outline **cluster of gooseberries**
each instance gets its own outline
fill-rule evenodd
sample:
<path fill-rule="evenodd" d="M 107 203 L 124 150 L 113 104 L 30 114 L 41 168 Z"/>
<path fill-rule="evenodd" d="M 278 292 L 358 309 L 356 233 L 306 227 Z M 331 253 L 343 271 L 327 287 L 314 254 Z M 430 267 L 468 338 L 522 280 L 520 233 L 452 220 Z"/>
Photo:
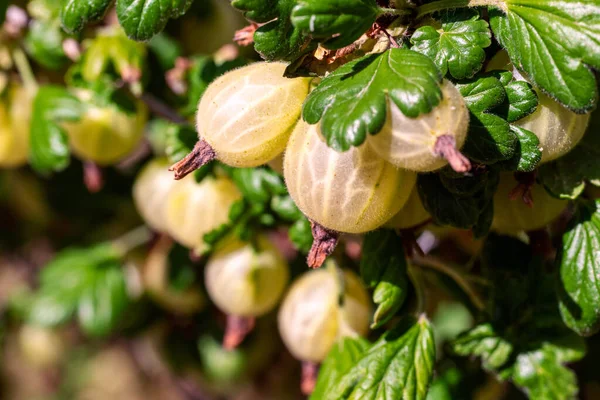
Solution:
<path fill-rule="evenodd" d="M 470 161 L 459 152 L 467 137 L 469 113 L 461 94 L 449 80 L 441 82 L 442 100 L 430 113 L 409 119 L 390 101 L 386 121 L 381 132 L 369 136 L 363 145 L 341 153 L 327 146 L 318 124 L 310 125 L 301 119 L 302 105 L 312 86 L 309 78 L 284 78 L 285 64 L 260 62 L 227 73 L 210 85 L 200 101 L 197 116 L 198 143 L 190 154 L 172 167 L 176 180 L 166 171 L 166 160 L 153 160 L 141 174 L 133 190 L 140 212 L 154 229 L 165 232 L 186 246 L 198 250 L 203 248 L 203 235 L 227 219 L 226 211 L 241 195 L 227 177 L 208 177 L 198 183 L 187 174 L 214 159 L 234 167 L 253 167 L 266 164 L 283 173 L 288 191 L 298 207 L 311 221 L 315 241 L 308 258 L 309 267 L 321 266 L 334 249 L 339 233 L 361 234 L 381 227 L 403 230 L 425 225 L 431 218 L 420 200 L 416 185 L 417 173 L 428 173 L 448 165 L 461 174 L 471 169 Z M 259 236 L 251 244 L 228 238 L 209 258 L 205 268 L 205 282 L 209 297 L 228 317 L 224 343 L 227 348 L 235 347 L 254 326 L 254 319 L 273 310 L 284 295 L 279 312 L 279 328 L 283 341 L 293 355 L 304 362 L 305 390 L 310 391 L 315 363 L 321 362 L 336 341 L 346 335 L 363 335 L 367 333 L 371 314 L 370 298 L 359 280 L 351 271 L 343 271 L 331 260 L 326 268 L 305 273 L 295 281 L 285 295 L 289 272 L 285 259 L 266 237 Z M 567 202 L 551 197 L 540 184 L 529 185 L 528 192 L 535 200 L 534 206 L 514 199 L 517 182 L 510 173 L 503 173 L 495 198 L 494 230 L 511 233 L 539 229 L 555 219 L 566 207 Z M 589 116 L 574 114 L 540 92 L 540 104 L 536 112 L 516 123 L 538 135 L 544 163 L 559 157 L 577 145 L 585 130 Z"/>

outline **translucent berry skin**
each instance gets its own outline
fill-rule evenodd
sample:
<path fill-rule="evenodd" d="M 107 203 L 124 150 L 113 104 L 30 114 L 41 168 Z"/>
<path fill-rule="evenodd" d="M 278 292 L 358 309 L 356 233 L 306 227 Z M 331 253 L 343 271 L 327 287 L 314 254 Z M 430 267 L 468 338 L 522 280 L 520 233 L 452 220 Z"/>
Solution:
<path fill-rule="evenodd" d="M 384 227 L 395 229 L 408 229 L 423 224 L 432 217 L 424 208 L 419 196 L 416 186 L 412 191 L 406 203 L 397 214 L 385 223 Z"/>
<path fill-rule="evenodd" d="M 172 188 L 167 201 L 167 231 L 176 241 L 201 253 L 205 247 L 203 236 L 207 233 L 227 222 L 230 208 L 234 202 L 240 199 L 241 195 L 235 185 L 230 179 L 223 177 L 207 177 L 198 184 L 192 174 L 182 180 Z"/>
<path fill-rule="evenodd" d="M 534 113 L 512 124 L 531 131 L 537 136 L 540 142 L 539 146 L 542 151 L 542 163 L 551 161 L 562 156 L 574 148 L 584 135 L 590 118 L 590 114 L 577 114 L 567 109 L 539 90 L 535 90 L 538 96 L 538 107 Z M 486 70 L 507 70 L 512 71 L 514 78 L 521 81 L 528 81 L 512 64 L 505 50 L 500 50 L 490 61 Z"/>
<path fill-rule="evenodd" d="M 320 362 L 324 359 L 336 340 L 344 336 L 364 335 L 368 332 L 372 311 L 369 295 L 362 285 L 360 280 L 353 272 L 348 271 L 338 274 L 330 269 L 323 268 L 305 273 L 293 283 L 280 308 L 278 316 L 279 330 L 284 343 L 293 356 L 303 361 Z M 341 306 L 338 300 L 343 293 L 343 302 Z"/>
<path fill-rule="evenodd" d="M 342 152 L 338 152 L 328 147 L 320 134 L 319 125 L 310 125 L 300 120 L 291 136 L 286 151 L 284 162 L 284 175 L 288 190 L 293 200 L 305 215 L 326 228 L 340 232 L 359 233 L 367 232 L 377 228 L 399 211 L 406 202 L 415 184 L 417 174 L 397 168 L 378 157 L 368 145 Z"/>
<path fill-rule="evenodd" d="M 226 73 L 211 84 L 201 98 L 197 114 L 197 128 L 199 137 L 207 142 L 215 151 L 219 160 L 234 167 L 252 167 L 264 164 L 279 155 L 284 149 L 290 134 L 299 118 L 303 102 L 308 93 L 310 79 L 306 78 L 289 79 L 282 76 L 288 64 L 259 62 Z"/>
<path fill-rule="evenodd" d="M 66 123 L 64 125 L 68 135 L 71 148 L 74 154 L 81 159 L 91 161 L 102 166 L 112 165 L 121 160 L 133 150 L 139 143 L 143 135 L 143 129 L 147 120 L 148 111 L 143 103 L 137 102 L 135 111 L 130 114 L 120 110 L 116 106 L 100 107 L 91 102 L 91 93 L 79 90 L 75 94 L 83 101 L 88 103 L 85 113 L 79 121 Z"/>
<path fill-rule="evenodd" d="M 537 91 L 539 103 L 538 107 L 534 113 L 514 123 L 516 125 L 531 131 L 537 136 L 540 141 L 539 147 L 542 149 L 542 158 L 541 163 L 549 162 L 562 156 L 572 150 L 582 138 L 587 128 L 591 114 L 577 114 L 564 107 L 540 91 Z"/>
<path fill-rule="evenodd" d="M 547 225 L 559 216 L 568 205 L 568 201 L 557 199 L 549 195 L 541 185 L 535 183 L 532 189 L 533 207 L 528 207 L 520 197 L 513 200 L 509 199 L 509 193 L 519 184 L 510 173 L 504 173 L 501 177 L 499 186 L 494 198 L 494 216 L 492 228 L 501 233 L 516 233 L 522 231 L 529 231 L 542 228 Z"/>
<path fill-rule="evenodd" d="M 146 290 L 151 297 L 159 304 L 165 308 L 176 314 L 192 314 L 202 309 L 205 304 L 205 299 L 202 295 L 199 288 L 194 286 L 188 288 L 184 291 L 177 291 L 170 288 L 168 280 L 169 270 L 171 267 L 169 260 L 169 253 L 173 247 L 172 239 L 162 236 L 156 243 L 148 254 L 143 269 L 143 279 Z"/>
<path fill-rule="evenodd" d="M 205 284 L 210 298 L 221 310 L 229 315 L 248 317 L 254 317 L 263 315 L 273 309 L 279 301 L 289 280 L 289 268 L 284 258 L 271 242 L 262 236 L 256 238 L 255 246 L 235 240 L 229 242 L 212 254 L 205 268 Z"/>
<path fill-rule="evenodd" d="M 22 87 L 16 86 L 9 89 L 8 98 L 8 104 L 0 104 L 0 167 L 18 167 L 26 164 L 29 153 L 30 129 L 33 95 Z"/>
<path fill-rule="evenodd" d="M 388 102 L 388 110 L 386 123 L 379 133 L 369 136 L 367 142 L 380 157 L 399 167 L 420 172 L 426 172 L 436 170 L 446 165 L 447 161 L 432 152 L 438 138 L 443 135 L 453 136 L 456 142 L 456 146 L 459 150 L 466 140 L 469 123 L 469 113 L 463 98 L 458 90 L 451 82 L 444 80 L 441 87 L 443 96 L 441 103 L 429 113 L 415 118 L 406 117 L 395 104 Z"/>
<path fill-rule="evenodd" d="M 157 232 L 167 232 L 167 202 L 171 189 L 180 182 L 174 180 L 172 172 L 168 170 L 170 163 L 166 158 L 157 158 L 148 163 L 139 174 L 133 186 L 133 196 L 134 202 L 138 211 L 148 226 Z"/>

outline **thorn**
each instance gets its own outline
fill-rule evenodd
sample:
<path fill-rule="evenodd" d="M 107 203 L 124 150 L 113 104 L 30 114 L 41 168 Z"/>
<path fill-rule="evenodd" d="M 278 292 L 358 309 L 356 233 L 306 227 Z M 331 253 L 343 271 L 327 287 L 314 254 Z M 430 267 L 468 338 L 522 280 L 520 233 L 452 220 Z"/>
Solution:
<path fill-rule="evenodd" d="M 459 173 L 466 173 L 471 170 L 471 161 L 461 153 L 456 147 L 456 142 L 454 137 L 448 134 L 438 136 L 432 152 L 437 156 L 442 157 L 448 161 L 453 170 Z"/>
<path fill-rule="evenodd" d="M 339 233 L 328 229 L 315 222 L 311 221 L 311 227 L 313 238 L 313 243 L 307 258 L 307 263 L 310 268 L 318 268 L 322 266 L 328 256 L 332 254 L 339 240 Z"/>
<path fill-rule="evenodd" d="M 169 171 L 175 171 L 175 180 L 180 180 L 195 170 L 212 161 L 216 158 L 216 153 L 206 141 L 200 139 L 196 144 L 193 150 L 181 160 L 169 168 Z"/>

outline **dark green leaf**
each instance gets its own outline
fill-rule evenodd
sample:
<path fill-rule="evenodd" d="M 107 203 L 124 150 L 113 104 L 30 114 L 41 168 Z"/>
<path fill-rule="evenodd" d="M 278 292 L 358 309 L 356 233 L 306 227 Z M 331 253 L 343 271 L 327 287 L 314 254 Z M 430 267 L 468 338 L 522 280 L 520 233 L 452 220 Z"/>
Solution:
<path fill-rule="evenodd" d="M 435 222 L 441 225 L 448 225 L 464 229 L 468 229 L 477 223 L 481 208 L 475 196 L 459 196 L 450 192 L 449 190 L 445 188 L 437 174 L 419 174 L 417 182 L 417 186 L 420 198 L 424 207 L 432 216 Z"/>
<path fill-rule="evenodd" d="M 513 345 L 508 341 L 497 333 L 490 323 L 479 325 L 457 337 L 451 344 L 452 351 L 458 355 L 471 357 L 476 356 L 481 358 L 483 367 L 489 371 L 496 372 L 506 365 L 509 361 L 513 351 Z"/>
<path fill-rule="evenodd" d="M 4 23 L 6 15 L 6 12 L 9 5 L 9 0 L 0 0 L 0 24 Z"/>
<path fill-rule="evenodd" d="M 320 400 L 325 399 L 326 392 L 337 383 L 340 378 L 358 361 L 369 347 L 370 343 L 364 339 L 360 338 L 356 338 L 344 337 L 337 341 L 333 346 L 323 363 L 319 371 L 318 379 L 314 390 L 310 397 L 311 400 Z"/>
<path fill-rule="evenodd" d="M 458 84 L 457 87 L 463 96 L 470 111 L 471 117 L 468 136 L 462 151 L 468 157 L 483 164 L 492 164 L 498 161 L 505 160 L 513 156 L 516 148 L 517 138 L 510 130 L 508 122 L 499 116 L 491 113 L 492 109 L 504 103 L 506 99 L 506 92 L 503 85 L 495 76 L 482 76 L 466 82 Z"/>
<path fill-rule="evenodd" d="M 426 398 L 428 387 L 432 379 L 435 360 L 435 346 L 431 325 L 425 316 L 421 316 L 417 321 L 411 318 L 406 318 L 395 328 L 388 332 L 369 349 L 339 380 L 337 384 L 329 388 L 324 399 L 340 400 L 347 399 L 401 399 L 420 400 Z"/>
<path fill-rule="evenodd" d="M 321 129 L 329 146 L 337 150 L 347 150 L 352 146 L 358 146 L 365 141 L 367 133 L 376 134 L 381 130 L 385 122 L 388 99 L 396 105 L 405 115 L 415 118 L 422 114 L 430 112 L 440 101 L 442 96 L 440 87 L 441 75 L 431 60 L 425 56 L 410 50 L 402 49 L 391 49 L 381 54 L 369 55 L 348 63 L 339 68 L 323 79 L 317 88 L 310 93 L 304 104 L 303 117 L 308 123 L 315 124 L 321 120 Z"/>
<path fill-rule="evenodd" d="M 561 286 L 559 292 L 561 314 L 566 325 L 579 334 L 587 336 L 596 333 L 600 328 L 600 285 L 596 277 L 600 276 L 600 209 L 599 211 L 600 201 L 581 203 L 574 218 L 563 236 L 563 245 L 558 260 L 560 267 Z"/>
<path fill-rule="evenodd" d="M 502 168 L 510 171 L 531 172 L 536 169 L 542 157 L 542 153 L 539 146 L 539 140 L 536 135 L 532 132 L 520 127 L 511 125 L 510 128 L 513 133 L 517 136 L 518 140 L 517 147 L 514 155 L 510 159 L 499 163 Z"/>
<path fill-rule="evenodd" d="M 232 6 L 244 12 L 244 16 L 250 20 L 261 23 L 268 22 L 278 17 L 277 8 L 279 0 L 233 0 L 231 3 Z"/>
<path fill-rule="evenodd" d="M 150 40 L 156 34 L 163 30 L 169 19 L 177 18 L 183 15 L 191 5 L 194 0 L 117 0 L 116 9 L 119 21 L 128 36 L 132 39 L 140 41 Z"/>
<path fill-rule="evenodd" d="M 105 266 L 94 271 L 94 278 L 81 294 L 79 301 L 77 310 L 79 323 L 83 331 L 87 334 L 93 336 L 105 336 L 115 329 L 120 321 L 121 317 L 129 304 L 129 300 L 124 273 L 120 266 L 120 263 L 116 262 L 111 266 Z"/>
<path fill-rule="evenodd" d="M 156 57 L 162 69 L 167 70 L 173 68 L 178 57 L 182 56 L 182 45 L 177 40 L 162 32 L 153 37 L 148 43 L 148 47 Z"/>
<path fill-rule="evenodd" d="M 531 84 L 525 81 L 514 80 L 512 72 L 506 71 L 492 73 L 492 75 L 497 76 L 504 87 L 507 97 L 504 103 L 494 109 L 494 113 L 498 114 L 511 123 L 519 120 L 535 112 L 538 104 L 538 96 Z"/>
<path fill-rule="evenodd" d="M 527 73 L 530 80 L 564 105 L 575 111 L 584 112 L 593 108 L 596 103 L 598 93 L 595 78 L 591 68 L 600 69 L 600 4 L 594 0 L 560 0 L 554 1 L 504 0 L 502 10 L 490 8 L 490 24 L 501 45 L 506 48 L 513 64 L 519 69 Z"/>
<path fill-rule="evenodd" d="M 473 10 L 462 10 L 460 11 L 448 11 L 441 16 L 441 30 L 429 25 L 423 26 L 416 30 L 410 40 L 413 45 L 412 49 L 431 58 L 443 75 L 449 74 L 456 79 L 472 78 L 481 68 L 485 59 L 485 48 L 491 45 L 491 34 L 486 20 L 481 20 L 478 12 Z"/>
<path fill-rule="evenodd" d="M 277 3 L 277 19 L 269 22 L 258 28 L 254 34 L 254 42 L 255 50 L 266 60 L 282 60 L 291 61 L 299 57 L 303 52 L 312 49 L 308 47 L 308 38 L 297 28 L 292 23 L 290 19 L 292 10 L 296 3 L 296 0 L 279 0 Z"/>
<path fill-rule="evenodd" d="M 63 3 L 60 15 L 64 30 L 70 33 L 75 33 L 81 31 L 86 24 L 90 22 L 94 22 L 100 20 L 105 15 L 112 0 L 88 0 L 84 1 L 78 0 L 67 0 Z"/>
<path fill-rule="evenodd" d="M 58 69 L 64 66 L 68 60 L 63 50 L 62 44 L 65 38 L 59 26 L 51 22 L 45 22 L 37 20 L 33 20 L 29 25 L 29 29 L 25 38 L 25 46 L 28 53 L 36 62 L 48 69 Z"/>
<path fill-rule="evenodd" d="M 592 114 L 589 127 L 585 135 L 579 144 L 571 151 L 562 157 L 552 162 L 544 164 L 539 168 L 538 177 L 550 193 L 557 197 L 568 199 L 573 199 L 578 197 L 584 190 L 586 181 L 598 186 L 600 185 L 600 135 L 598 134 L 600 127 L 600 112 L 597 111 Z"/>
<path fill-rule="evenodd" d="M 63 128 L 59 126 L 59 122 L 70 121 L 76 121 L 80 118 L 82 111 L 82 106 L 78 99 L 69 93 L 65 88 L 54 86 L 44 86 L 39 89 L 33 104 L 30 133 L 30 162 L 33 168 L 40 172 L 45 173 L 64 169 L 69 164 L 69 150 L 67 136 Z"/>
<path fill-rule="evenodd" d="M 400 237 L 392 230 L 377 230 L 366 234 L 362 248 L 362 255 L 360 267 L 362 279 L 367 286 L 374 289 L 373 300 L 377 306 L 371 327 L 375 329 L 386 323 L 396 314 L 403 304 L 407 296 L 408 286 L 407 264 Z"/>
<path fill-rule="evenodd" d="M 325 47 L 331 49 L 337 49 L 351 44 L 370 28 L 382 11 L 374 0 L 299 0 L 293 10 L 291 20 L 295 27 L 317 39 L 332 39 L 324 42 Z"/>

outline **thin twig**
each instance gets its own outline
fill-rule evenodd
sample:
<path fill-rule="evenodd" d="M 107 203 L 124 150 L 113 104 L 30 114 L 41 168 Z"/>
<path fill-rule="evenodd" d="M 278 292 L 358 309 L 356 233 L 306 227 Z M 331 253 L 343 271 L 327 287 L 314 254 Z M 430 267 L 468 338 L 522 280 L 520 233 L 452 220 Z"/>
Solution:
<path fill-rule="evenodd" d="M 167 105 L 152 95 L 148 93 L 143 93 L 140 98 L 148 107 L 152 112 L 172 122 L 180 124 L 190 124 L 187 120 Z"/>
<path fill-rule="evenodd" d="M 454 268 L 450 267 L 440 260 L 431 256 L 423 257 L 415 256 L 411 261 L 417 266 L 433 269 L 446 275 L 455 281 L 455 282 L 467 295 L 473 304 L 478 310 L 482 311 L 485 309 L 485 305 L 479 296 L 472 288 L 463 275 Z"/>

